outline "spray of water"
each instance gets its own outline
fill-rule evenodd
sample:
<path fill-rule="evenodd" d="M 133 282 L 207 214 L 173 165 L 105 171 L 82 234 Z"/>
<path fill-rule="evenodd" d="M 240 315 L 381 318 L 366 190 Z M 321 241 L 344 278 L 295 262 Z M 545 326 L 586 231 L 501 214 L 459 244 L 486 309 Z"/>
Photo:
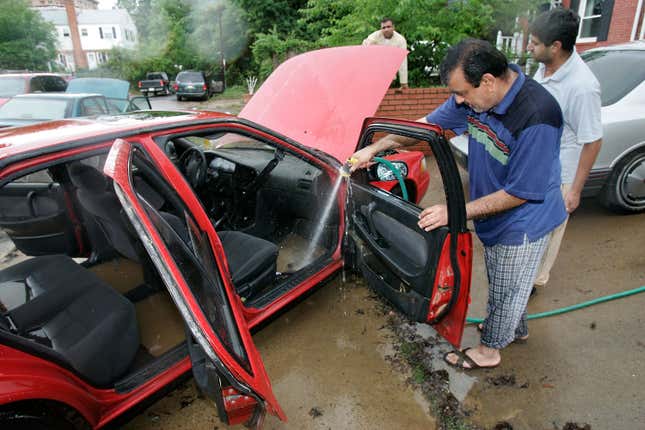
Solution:
<path fill-rule="evenodd" d="M 316 250 L 320 245 L 321 240 L 330 216 L 337 201 L 337 196 L 342 182 L 346 177 L 339 174 L 336 179 L 324 204 L 318 224 L 314 228 L 311 240 L 309 244 L 308 248 L 303 257 L 303 260 L 308 264 L 313 260 Z"/>

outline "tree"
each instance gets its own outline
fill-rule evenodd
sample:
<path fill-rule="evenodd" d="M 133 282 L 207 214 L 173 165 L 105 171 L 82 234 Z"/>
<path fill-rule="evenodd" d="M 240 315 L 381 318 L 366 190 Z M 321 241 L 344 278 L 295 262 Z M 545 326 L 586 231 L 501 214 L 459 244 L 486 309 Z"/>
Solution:
<path fill-rule="evenodd" d="M 46 70 L 49 63 L 56 58 L 56 37 L 55 28 L 52 23 L 45 22 L 39 13 L 29 8 L 26 0 L 0 0 L 0 8 L 2 12 L 0 16 L 0 69 L 15 69 Z"/>

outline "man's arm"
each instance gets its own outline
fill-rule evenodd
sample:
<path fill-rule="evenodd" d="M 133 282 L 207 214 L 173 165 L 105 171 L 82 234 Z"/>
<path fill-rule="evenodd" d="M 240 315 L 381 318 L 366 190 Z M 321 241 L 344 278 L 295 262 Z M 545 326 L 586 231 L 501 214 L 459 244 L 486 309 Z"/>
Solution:
<path fill-rule="evenodd" d="M 404 146 L 409 146 L 418 142 L 417 139 L 396 135 L 388 135 L 354 153 L 351 158 L 354 159 L 351 169 L 352 172 L 360 168 L 367 167 L 375 155 L 385 150 L 398 148 Z M 428 123 L 425 117 L 423 117 L 416 120 L 418 122 L 427 124 Z"/>
<path fill-rule="evenodd" d="M 380 30 L 376 30 L 378 31 L 371 33 L 368 37 L 363 40 L 362 45 L 365 46 L 370 45 L 374 45 L 378 44 L 378 35 L 380 34 Z"/>
<path fill-rule="evenodd" d="M 564 200 L 566 209 L 568 213 L 572 213 L 579 206 L 582 190 L 592 167 L 596 159 L 601 147 L 602 139 L 598 139 L 590 143 L 584 144 L 580 156 L 574 180 L 570 189 L 565 196 Z"/>
<path fill-rule="evenodd" d="M 497 191 L 467 203 L 466 206 L 466 213 L 467 219 L 482 219 L 500 213 L 518 206 L 526 202 L 526 200 L 516 197 L 502 190 Z M 448 224 L 448 214 L 446 205 L 440 204 L 431 206 L 423 210 L 419 216 L 418 226 L 426 231 L 429 231 Z"/>

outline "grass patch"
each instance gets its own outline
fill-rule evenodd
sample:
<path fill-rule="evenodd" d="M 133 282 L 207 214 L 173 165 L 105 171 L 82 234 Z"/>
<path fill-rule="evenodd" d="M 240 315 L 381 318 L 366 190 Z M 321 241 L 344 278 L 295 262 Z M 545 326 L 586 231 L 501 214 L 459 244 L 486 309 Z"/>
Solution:
<path fill-rule="evenodd" d="M 218 98 L 225 99 L 232 99 L 243 98 L 241 97 L 248 92 L 246 86 L 238 85 L 234 85 L 232 86 L 228 86 L 222 94 L 217 95 Z"/>

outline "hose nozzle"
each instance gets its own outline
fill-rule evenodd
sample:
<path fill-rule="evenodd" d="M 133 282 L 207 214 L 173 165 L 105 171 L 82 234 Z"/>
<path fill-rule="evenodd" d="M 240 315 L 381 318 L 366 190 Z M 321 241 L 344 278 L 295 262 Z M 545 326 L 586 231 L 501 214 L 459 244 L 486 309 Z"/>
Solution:
<path fill-rule="evenodd" d="M 344 177 L 350 177 L 351 175 L 351 167 L 358 161 L 357 159 L 352 157 L 347 160 L 340 169 L 340 175 Z"/>

